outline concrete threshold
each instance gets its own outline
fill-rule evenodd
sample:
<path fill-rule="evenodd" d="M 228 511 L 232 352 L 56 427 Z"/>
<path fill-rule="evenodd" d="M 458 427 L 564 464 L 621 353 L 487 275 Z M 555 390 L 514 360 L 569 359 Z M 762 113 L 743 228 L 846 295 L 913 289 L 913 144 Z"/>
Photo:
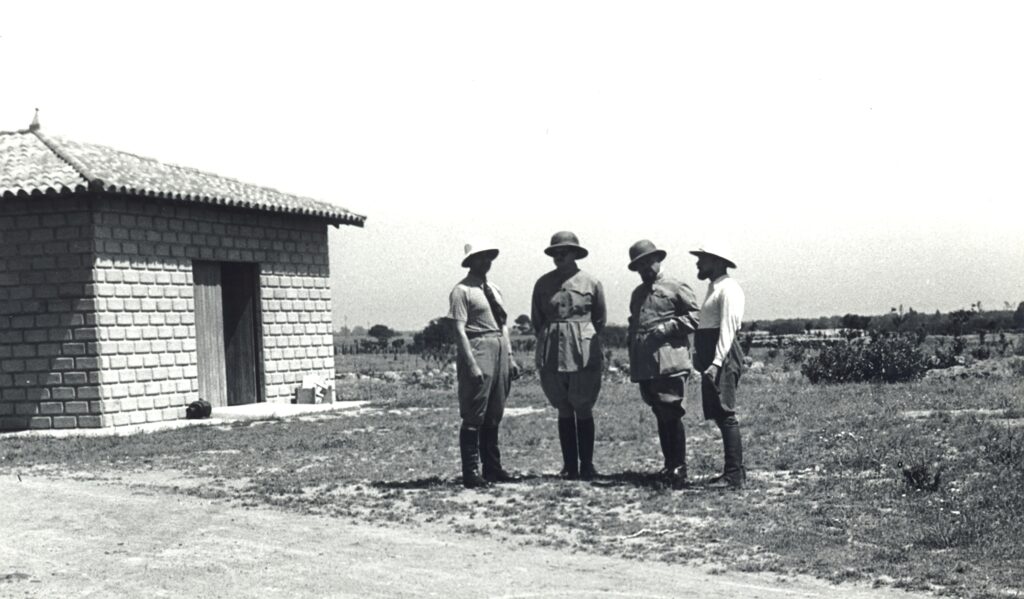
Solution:
<path fill-rule="evenodd" d="M 51 437 L 55 438 L 101 436 L 122 436 L 172 430 L 193 426 L 229 425 L 236 422 L 295 418 L 328 412 L 348 410 L 358 410 L 369 403 L 364 401 L 341 401 L 332 403 L 311 404 L 260 403 L 212 408 L 211 418 L 171 420 L 117 427 L 64 429 L 44 429 L 4 432 L 0 432 L 0 438 L 9 437 Z"/>

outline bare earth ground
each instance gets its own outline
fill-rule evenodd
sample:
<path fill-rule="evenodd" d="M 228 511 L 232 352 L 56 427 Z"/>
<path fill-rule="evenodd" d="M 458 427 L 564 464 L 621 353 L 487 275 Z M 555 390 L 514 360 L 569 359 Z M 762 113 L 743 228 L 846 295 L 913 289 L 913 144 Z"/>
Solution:
<path fill-rule="evenodd" d="M 896 589 L 833 584 L 806 577 L 781 577 L 775 574 L 734 572 L 716 568 L 674 565 L 560 551 L 472 535 L 460 535 L 439 526 L 380 527 L 330 518 L 240 505 L 170 492 L 167 487 L 177 482 L 174 473 L 153 473 L 129 479 L 79 480 L 34 475 L 0 475 L 0 597 L 369 597 L 658 597 L 847 598 L 924 597 Z"/>

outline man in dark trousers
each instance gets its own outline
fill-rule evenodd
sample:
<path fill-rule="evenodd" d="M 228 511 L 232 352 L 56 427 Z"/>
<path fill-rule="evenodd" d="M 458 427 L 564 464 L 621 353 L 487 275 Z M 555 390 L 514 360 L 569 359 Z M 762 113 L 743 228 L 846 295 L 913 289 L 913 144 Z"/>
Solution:
<path fill-rule="evenodd" d="M 722 474 L 709 481 L 708 486 L 735 489 L 742 488 L 746 478 L 739 425 L 736 415 L 736 392 L 743 369 L 743 356 L 738 337 L 742 322 L 745 300 L 744 295 L 738 283 L 728 275 L 728 268 L 737 268 L 729 249 L 721 245 L 706 244 L 690 252 L 697 257 L 698 278 L 710 282 L 699 316 L 699 326 L 695 335 L 695 368 L 702 373 L 702 403 L 705 419 L 714 420 L 721 432 L 724 451 L 724 469 Z"/>
<path fill-rule="evenodd" d="M 660 473 L 676 490 L 687 486 L 686 439 L 682 418 L 685 413 L 683 406 L 686 380 L 692 367 L 688 337 L 697 327 L 699 309 L 693 292 L 687 284 L 665 275 L 660 267 L 667 254 L 648 240 L 640 240 L 629 248 L 629 269 L 638 273 L 642 282 L 631 295 L 628 334 L 631 381 L 638 383 L 642 400 L 653 409 L 665 464 Z"/>
<path fill-rule="evenodd" d="M 515 479 L 501 466 L 498 433 L 512 379 L 518 378 L 519 366 L 512 357 L 506 314 L 500 290 L 487 280 L 487 274 L 500 251 L 488 243 L 466 244 L 462 265 L 470 271 L 450 292 L 448 319 L 453 323 L 458 353 L 457 367 L 458 397 L 462 422 L 459 439 L 464 487 L 469 488 L 482 487 L 494 482 L 507 482 Z M 478 468 L 482 458 L 483 477 Z"/>

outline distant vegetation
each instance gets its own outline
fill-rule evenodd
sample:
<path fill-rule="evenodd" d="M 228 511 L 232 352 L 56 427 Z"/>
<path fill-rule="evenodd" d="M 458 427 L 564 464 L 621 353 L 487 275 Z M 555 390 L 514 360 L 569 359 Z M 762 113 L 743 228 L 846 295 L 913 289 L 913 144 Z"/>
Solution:
<path fill-rule="evenodd" d="M 749 321 L 745 324 L 739 338 L 745 354 L 752 357 L 754 348 L 766 349 L 766 357 L 772 359 L 781 354 L 786 366 L 802 373 L 811 383 L 904 382 L 921 378 L 929 369 L 943 369 L 966 364 L 966 360 L 984 360 L 990 357 L 1024 355 L 1024 344 L 1013 331 L 1024 331 L 1024 301 L 1014 310 L 983 310 L 980 301 L 965 310 L 928 314 L 899 306 L 882 315 L 847 314 L 840 316 Z M 398 364 L 400 356 L 414 357 L 417 364 L 439 367 L 451 361 L 455 354 L 453 332 L 445 318 L 432 319 L 420 332 L 400 333 L 383 324 L 375 324 L 367 330 L 339 331 L 335 336 L 336 355 L 374 355 L 374 364 L 389 370 L 398 369 L 378 362 L 385 360 Z M 621 325 L 607 325 L 600 335 L 607 354 L 607 365 L 621 372 L 628 371 L 628 361 L 614 356 L 627 346 L 628 328 Z M 513 350 L 529 363 L 536 344 L 529 316 L 523 314 L 511 322 Z"/>
<path fill-rule="evenodd" d="M 744 323 L 744 331 L 763 331 L 773 335 L 805 334 L 814 331 L 839 329 L 872 330 L 883 332 L 922 332 L 927 335 L 959 335 L 972 334 L 984 331 L 990 332 L 1014 330 L 1024 330 L 1024 301 L 1014 309 L 1007 303 L 1004 310 L 982 310 L 981 302 L 977 302 L 968 310 L 963 309 L 944 313 L 937 311 L 931 314 L 916 311 L 911 307 L 904 310 L 902 306 L 892 308 L 888 314 L 867 316 L 854 314 L 814 318 L 799 318 L 751 321 Z"/>
<path fill-rule="evenodd" d="M 823 338 L 841 332 L 848 338 L 869 335 L 897 333 L 915 335 L 920 342 L 929 336 L 950 336 L 979 335 L 982 341 L 994 341 L 1001 331 L 1024 331 L 1024 301 L 1014 310 L 1008 302 L 1003 310 L 983 310 L 980 301 L 967 309 L 948 312 L 922 313 L 911 308 L 895 307 L 887 314 L 877 315 L 848 314 L 814 318 L 798 318 L 748 321 L 744 323 L 743 332 L 752 335 L 748 342 L 755 345 L 770 344 L 781 345 L 776 338 L 785 336 L 800 335 Z M 376 324 L 368 330 L 361 327 L 340 330 L 335 333 L 336 353 L 343 354 L 376 353 L 448 353 L 454 342 L 449 325 L 443 318 L 432 320 L 419 332 L 399 332 L 383 324 Z M 528 315 L 523 314 L 512 322 L 513 344 L 517 351 L 532 351 L 534 346 L 532 326 Z M 610 323 L 601 333 L 602 344 L 608 348 L 625 348 L 627 343 L 627 326 Z"/>

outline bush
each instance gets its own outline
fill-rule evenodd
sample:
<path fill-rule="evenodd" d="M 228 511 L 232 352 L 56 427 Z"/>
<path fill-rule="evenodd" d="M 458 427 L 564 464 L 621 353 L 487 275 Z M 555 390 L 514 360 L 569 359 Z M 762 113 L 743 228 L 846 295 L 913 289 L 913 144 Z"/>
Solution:
<path fill-rule="evenodd" d="M 978 360 L 985 360 L 990 358 L 992 353 L 989 347 L 985 345 L 981 345 L 970 351 L 971 356 Z"/>
<path fill-rule="evenodd" d="M 890 383 L 914 380 L 920 378 L 927 369 L 927 360 L 913 341 L 901 336 L 884 336 L 866 343 L 862 340 L 841 342 L 825 347 L 815 356 L 806 361 L 801 368 L 801 372 L 813 383 L 878 382 Z"/>
<path fill-rule="evenodd" d="M 793 344 L 785 350 L 784 359 L 786 365 L 801 365 L 804 363 L 806 356 L 806 351 L 804 346 L 800 344 Z"/>

